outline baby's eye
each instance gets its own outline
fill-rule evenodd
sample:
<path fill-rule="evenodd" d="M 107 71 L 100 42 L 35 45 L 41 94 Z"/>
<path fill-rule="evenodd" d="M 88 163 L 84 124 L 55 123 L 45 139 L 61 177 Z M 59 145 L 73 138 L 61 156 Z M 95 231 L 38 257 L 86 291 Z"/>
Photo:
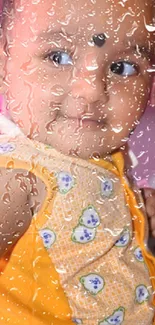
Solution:
<path fill-rule="evenodd" d="M 138 72 L 138 66 L 136 64 L 128 62 L 123 61 L 120 61 L 112 63 L 111 67 L 110 68 L 111 72 L 116 74 L 118 75 L 125 76 L 129 76 L 138 74 L 139 70 Z"/>
<path fill-rule="evenodd" d="M 71 56 L 67 53 L 63 51 L 53 51 L 55 52 L 50 52 L 52 53 L 48 54 L 48 58 L 51 62 L 52 60 L 54 64 L 58 66 L 59 65 L 72 65 L 73 63 Z"/>

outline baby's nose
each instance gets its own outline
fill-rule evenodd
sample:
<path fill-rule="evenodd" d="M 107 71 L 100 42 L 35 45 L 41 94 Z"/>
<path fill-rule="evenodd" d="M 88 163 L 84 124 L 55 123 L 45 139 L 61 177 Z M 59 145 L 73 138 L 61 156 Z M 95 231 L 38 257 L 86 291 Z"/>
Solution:
<path fill-rule="evenodd" d="M 75 66 L 72 82 L 72 96 L 76 98 L 83 98 L 88 102 L 86 103 L 91 103 L 99 101 L 105 104 L 108 100 L 108 95 L 106 89 L 106 83 L 104 73 L 102 67 L 98 67 L 97 60 L 93 58 L 95 57 L 90 55 L 90 56 L 85 57 L 83 61 L 80 66 L 76 67 Z"/>

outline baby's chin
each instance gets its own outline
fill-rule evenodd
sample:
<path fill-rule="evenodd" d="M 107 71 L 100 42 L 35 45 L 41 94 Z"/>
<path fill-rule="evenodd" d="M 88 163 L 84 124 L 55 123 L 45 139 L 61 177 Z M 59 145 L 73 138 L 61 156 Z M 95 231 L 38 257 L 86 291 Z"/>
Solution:
<path fill-rule="evenodd" d="M 99 151 L 98 148 L 91 149 L 93 148 L 86 146 L 88 147 L 78 145 L 77 147 L 75 146 L 72 147 L 68 146 L 64 147 L 66 146 L 55 145 L 55 149 L 65 155 L 86 160 L 93 158 L 97 159 L 97 160 L 102 157 L 105 156 L 106 153 L 102 152 L 102 150 Z"/>
<path fill-rule="evenodd" d="M 35 134 L 31 134 L 30 138 L 51 146 L 52 147 L 62 154 L 81 158 L 86 160 L 92 158 L 98 159 L 106 156 L 114 150 L 116 150 L 121 145 L 120 141 L 120 136 L 116 135 L 112 137 L 112 133 L 107 129 L 103 134 L 103 131 L 99 129 L 95 130 L 89 130 L 84 128 L 79 129 L 73 127 L 73 124 L 70 128 L 69 125 L 64 125 L 57 123 L 50 128 L 50 131 L 44 128 Z"/>
<path fill-rule="evenodd" d="M 91 158 L 98 159 L 102 158 L 106 156 L 111 152 L 111 148 L 107 148 L 109 147 L 107 145 L 103 145 L 101 146 L 99 142 L 96 141 L 94 144 L 91 140 L 92 139 L 85 138 L 77 140 L 74 136 L 74 134 L 72 138 L 67 138 L 66 136 L 63 140 L 61 137 L 57 136 L 57 137 L 50 135 L 48 135 L 46 139 L 36 139 L 37 140 L 45 144 L 49 145 L 59 152 L 67 156 L 70 156 L 87 160 Z"/>

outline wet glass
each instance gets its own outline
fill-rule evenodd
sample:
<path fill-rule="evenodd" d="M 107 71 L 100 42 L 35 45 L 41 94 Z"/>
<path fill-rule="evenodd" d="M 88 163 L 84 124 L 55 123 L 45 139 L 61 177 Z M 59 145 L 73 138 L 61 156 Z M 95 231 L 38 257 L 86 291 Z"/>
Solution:
<path fill-rule="evenodd" d="M 1 26 L 1 56 L 0 161 L 0 177 L 1 181 L 0 194 L 0 234 L 0 318 L 1 324 L 66 325 L 72 324 L 99 325 L 143 325 L 152 325 L 154 317 L 155 260 L 153 255 L 155 251 L 155 208 L 154 125 L 155 117 L 153 107 L 153 79 L 155 70 L 154 49 L 155 16 L 153 0 L 104 0 L 54 0 L 7 0 L 2 3 Z"/>

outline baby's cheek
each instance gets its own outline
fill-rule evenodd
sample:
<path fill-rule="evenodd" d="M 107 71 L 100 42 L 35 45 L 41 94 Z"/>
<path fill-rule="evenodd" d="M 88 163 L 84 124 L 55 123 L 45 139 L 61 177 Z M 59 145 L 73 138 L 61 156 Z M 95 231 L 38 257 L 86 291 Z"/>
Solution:
<path fill-rule="evenodd" d="M 26 57 L 24 61 L 21 65 L 13 61 L 12 68 L 16 67 L 15 71 L 11 71 L 12 79 L 13 79 L 12 86 L 16 83 L 14 83 L 15 77 L 18 84 L 19 82 L 19 87 L 15 87 L 15 92 L 17 96 L 17 88 L 21 92 L 25 92 L 26 87 L 29 94 L 27 97 L 28 100 L 32 99 L 35 101 L 43 101 L 47 103 L 53 101 L 57 103 L 61 102 L 68 91 L 68 86 L 71 75 L 70 71 L 63 71 L 58 68 L 54 67 L 52 63 L 42 62 L 39 58 Z M 19 97 L 22 98 L 22 95 Z"/>
<path fill-rule="evenodd" d="M 69 74 L 62 72 L 61 74 L 57 68 L 51 70 L 46 68 L 46 69 L 41 68 L 35 71 L 30 81 L 32 83 L 33 87 L 31 99 L 31 109 L 34 113 L 33 116 L 33 120 L 39 124 L 39 128 L 44 127 L 45 132 L 50 132 L 53 127 L 54 120 L 56 119 L 58 113 L 61 109 L 61 107 L 65 99 L 69 92 Z"/>
<path fill-rule="evenodd" d="M 60 103 L 64 98 L 68 92 L 69 91 L 69 87 L 71 75 L 72 74 L 68 71 L 63 71 L 58 68 L 51 68 L 49 64 L 45 67 L 41 66 L 36 72 L 34 76 L 33 77 L 33 83 L 36 83 L 37 89 L 37 93 L 39 93 L 42 100 L 54 101 L 56 103 Z"/>
<path fill-rule="evenodd" d="M 137 114 L 139 117 L 139 111 L 141 111 L 145 108 L 148 98 L 149 94 L 148 79 L 143 76 L 130 76 L 126 78 L 126 79 L 122 77 L 119 78 L 119 80 L 112 84 L 111 91 L 110 91 L 112 100 L 113 102 L 113 107 L 117 109 L 119 113 L 124 115 L 125 111 L 127 113 L 125 114 L 136 113 L 137 110 Z"/>
<path fill-rule="evenodd" d="M 107 113 L 108 125 L 109 123 L 112 134 L 117 141 L 129 136 L 130 131 L 135 127 L 135 121 L 139 120 L 142 113 L 145 108 L 148 96 L 147 89 L 147 85 L 143 79 L 138 77 L 124 79 L 119 77 L 119 79 L 113 81 L 116 81 L 111 84 L 109 91 L 110 96 Z"/>

